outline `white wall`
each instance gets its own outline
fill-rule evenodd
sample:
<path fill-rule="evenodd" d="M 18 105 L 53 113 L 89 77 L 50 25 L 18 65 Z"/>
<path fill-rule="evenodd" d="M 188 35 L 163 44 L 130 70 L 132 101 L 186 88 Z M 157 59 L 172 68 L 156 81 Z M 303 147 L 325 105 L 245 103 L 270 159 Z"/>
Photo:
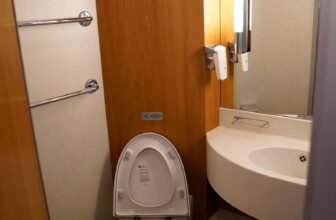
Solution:
<path fill-rule="evenodd" d="M 309 91 L 311 70 L 314 20 L 314 0 L 272 0 L 266 1 L 254 0 L 253 17 L 252 51 L 249 55 L 249 61 L 250 70 L 246 73 L 241 72 L 236 64 L 235 69 L 235 107 L 238 108 L 243 104 L 256 104 L 261 112 L 276 114 L 279 113 L 286 114 L 292 114 L 296 113 L 307 114 L 309 98 Z"/>
<path fill-rule="evenodd" d="M 19 34 L 30 101 L 31 102 L 60 95 L 82 89 L 87 79 L 92 78 L 96 79 L 101 88 L 93 94 L 80 96 L 44 106 L 39 107 L 32 110 L 33 122 L 44 183 L 51 220 L 96 220 L 112 219 L 112 177 L 109 154 L 101 68 L 95 2 L 94 0 L 74 0 L 70 1 L 64 0 L 15 0 L 17 20 L 29 20 L 68 17 L 73 17 L 78 15 L 81 10 L 88 10 L 93 16 L 95 21 L 88 27 L 81 27 L 79 23 L 19 28 Z"/>

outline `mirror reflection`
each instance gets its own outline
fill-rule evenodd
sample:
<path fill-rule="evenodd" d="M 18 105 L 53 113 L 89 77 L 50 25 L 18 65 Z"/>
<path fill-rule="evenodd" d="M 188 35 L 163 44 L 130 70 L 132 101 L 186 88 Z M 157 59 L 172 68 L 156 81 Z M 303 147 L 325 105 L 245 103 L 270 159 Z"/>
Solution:
<path fill-rule="evenodd" d="M 262 1 L 255 0 L 252 7 L 253 12 L 252 27 L 251 50 L 248 54 L 249 66 L 248 71 L 243 71 L 241 62 L 234 65 L 234 108 L 249 111 L 271 114 L 290 115 L 288 116 L 308 115 L 312 114 L 314 76 L 316 37 L 317 12 L 315 0 L 278 1 L 280 0 Z"/>

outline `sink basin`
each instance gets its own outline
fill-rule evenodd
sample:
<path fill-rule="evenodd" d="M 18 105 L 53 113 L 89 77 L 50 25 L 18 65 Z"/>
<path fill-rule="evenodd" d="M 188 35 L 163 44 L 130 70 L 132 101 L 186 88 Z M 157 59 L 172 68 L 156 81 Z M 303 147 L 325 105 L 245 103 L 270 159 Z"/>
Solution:
<path fill-rule="evenodd" d="M 228 127 L 221 126 L 216 128 L 207 134 L 207 176 L 210 184 L 219 196 L 232 205 L 242 211 L 258 219 L 265 220 L 299 220 L 303 219 L 303 211 L 308 159 L 309 139 L 306 140 L 276 135 L 251 129 L 242 129 L 228 126 Z"/>
<path fill-rule="evenodd" d="M 249 154 L 249 158 L 253 163 L 262 168 L 279 174 L 288 176 L 296 178 L 306 179 L 307 175 L 307 167 L 308 153 L 305 151 L 295 149 L 285 148 L 262 148 L 254 150 Z"/>

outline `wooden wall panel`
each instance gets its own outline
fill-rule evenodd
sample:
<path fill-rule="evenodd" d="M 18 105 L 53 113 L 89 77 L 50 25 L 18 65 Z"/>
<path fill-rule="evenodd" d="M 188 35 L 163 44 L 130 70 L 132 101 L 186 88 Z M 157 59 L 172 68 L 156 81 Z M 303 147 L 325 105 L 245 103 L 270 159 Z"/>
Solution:
<path fill-rule="evenodd" d="M 205 93 L 205 103 L 206 125 L 206 130 L 207 132 L 213 129 L 219 125 L 219 118 L 220 96 L 220 83 L 217 79 L 215 71 L 210 71 L 205 68 L 205 84 L 206 88 Z M 221 37 L 220 36 L 220 0 L 204 0 L 204 31 L 205 45 L 215 45 L 220 44 Z M 217 211 L 219 207 L 220 198 L 210 185 L 211 184 L 207 184 L 207 219 Z"/>
<path fill-rule="evenodd" d="M 0 149 L 0 219 L 7 220 L 44 220 L 48 219 L 42 184 L 33 135 L 25 85 L 22 68 L 13 12 L 12 0 L 3 0 L 0 4 L 0 78 L 1 82 L 0 91 L 0 119 L 1 127 L 0 138 L 1 142 Z"/>
<path fill-rule="evenodd" d="M 160 133 L 172 141 L 181 155 L 186 170 L 190 192 L 194 197 L 194 220 L 206 220 L 206 160 L 205 117 L 205 82 L 204 39 L 203 0 L 131 0 L 127 1 L 119 0 L 98 0 L 97 4 L 105 93 L 112 164 L 114 169 L 121 152 L 126 143 L 134 136 L 140 133 L 150 131 Z M 161 110 L 164 114 L 164 120 L 153 122 L 141 120 L 141 112 Z"/>
<path fill-rule="evenodd" d="M 217 79 L 215 71 L 210 71 L 205 69 L 206 73 L 205 74 L 206 79 L 205 80 L 206 91 L 205 92 L 206 104 L 205 102 L 206 120 L 206 131 L 210 131 L 219 125 L 219 118 L 220 96 L 220 83 Z M 220 31 L 220 0 L 204 0 L 204 29 L 205 45 L 215 45 L 220 44 L 221 40 Z"/>
<path fill-rule="evenodd" d="M 220 0 L 221 2 L 221 44 L 227 46 L 228 42 L 233 41 L 234 41 L 235 38 L 233 26 L 234 25 L 233 20 L 233 0 Z M 221 82 L 221 106 L 224 107 L 229 108 L 233 108 L 234 100 L 234 67 L 232 63 L 228 61 L 228 78 L 224 81 Z M 228 54 L 228 49 L 227 52 Z"/>

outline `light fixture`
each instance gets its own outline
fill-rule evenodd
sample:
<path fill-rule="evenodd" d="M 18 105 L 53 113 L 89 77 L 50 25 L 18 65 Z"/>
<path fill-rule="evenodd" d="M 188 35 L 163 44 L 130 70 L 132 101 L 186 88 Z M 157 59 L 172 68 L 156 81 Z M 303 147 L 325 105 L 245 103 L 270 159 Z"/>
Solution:
<path fill-rule="evenodd" d="M 229 44 L 230 58 L 231 62 L 236 63 L 238 62 L 237 55 L 239 54 L 243 54 L 251 51 L 251 42 L 252 20 L 252 0 L 234 0 L 234 26 L 235 38 L 235 42 L 229 42 Z"/>
<path fill-rule="evenodd" d="M 243 32 L 244 28 L 244 1 L 246 0 L 234 0 L 234 31 L 235 33 L 239 33 Z"/>
<path fill-rule="evenodd" d="M 250 0 L 249 3 L 249 30 L 252 31 L 252 22 L 253 8 L 253 0 Z"/>

